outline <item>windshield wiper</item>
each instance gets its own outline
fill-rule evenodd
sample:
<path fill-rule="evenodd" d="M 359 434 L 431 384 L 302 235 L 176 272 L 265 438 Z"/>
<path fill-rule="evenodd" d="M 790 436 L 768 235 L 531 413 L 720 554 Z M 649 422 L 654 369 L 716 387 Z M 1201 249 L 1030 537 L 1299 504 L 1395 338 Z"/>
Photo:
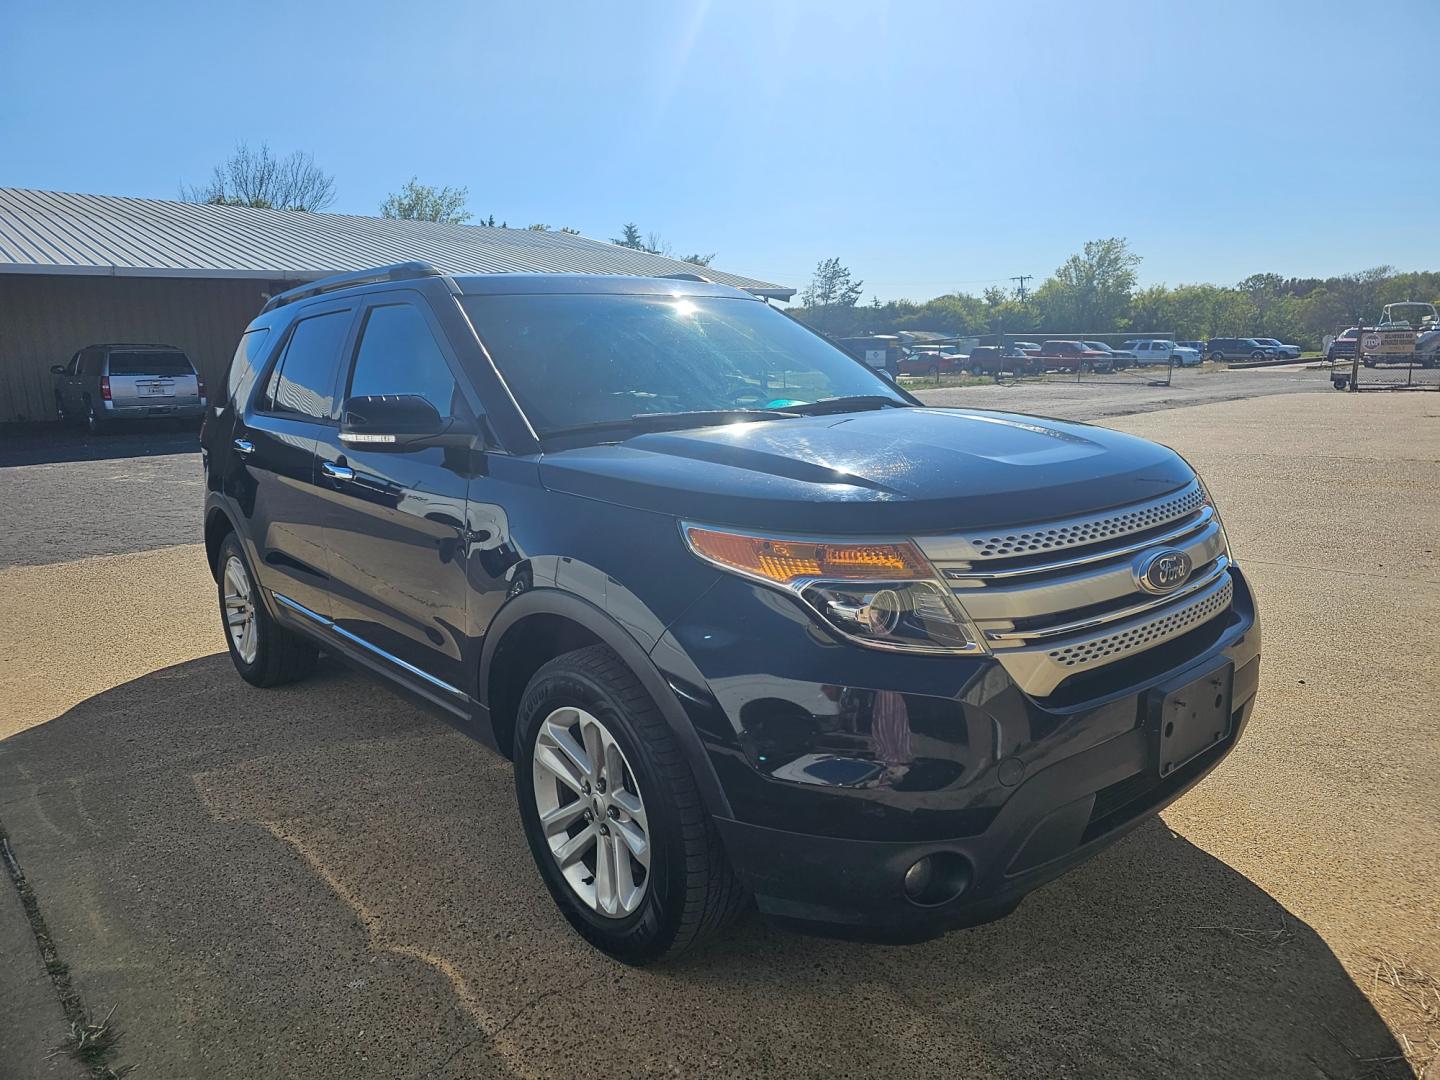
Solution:
<path fill-rule="evenodd" d="M 874 410 L 889 407 L 905 408 L 912 407 L 908 402 L 884 395 L 859 395 L 824 399 L 812 403 L 786 405 L 787 412 L 803 415 L 819 415 L 831 413 Z"/>
<path fill-rule="evenodd" d="M 726 409 L 644 413 L 635 414 L 628 418 L 600 421 L 551 430 L 542 434 L 542 438 L 549 438 L 599 432 L 632 430 L 645 431 L 677 430 L 718 425 L 735 422 L 784 419 L 802 414 L 788 407 L 784 410 L 735 408 Z"/>

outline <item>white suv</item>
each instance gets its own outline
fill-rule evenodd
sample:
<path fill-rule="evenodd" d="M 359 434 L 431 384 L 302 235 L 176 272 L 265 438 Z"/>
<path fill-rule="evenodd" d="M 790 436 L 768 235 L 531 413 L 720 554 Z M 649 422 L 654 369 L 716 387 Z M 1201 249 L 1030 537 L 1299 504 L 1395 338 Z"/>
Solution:
<path fill-rule="evenodd" d="M 1122 348 L 1134 354 L 1136 365 L 1170 365 L 1172 358 L 1175 364 L 1183 366 L 1198 366 L 1203 360 L 1201 353 L 1194 349 L 1180 346 L 1173 340 L 1153 339 L 1143 339 L 1126 342 Z"/>

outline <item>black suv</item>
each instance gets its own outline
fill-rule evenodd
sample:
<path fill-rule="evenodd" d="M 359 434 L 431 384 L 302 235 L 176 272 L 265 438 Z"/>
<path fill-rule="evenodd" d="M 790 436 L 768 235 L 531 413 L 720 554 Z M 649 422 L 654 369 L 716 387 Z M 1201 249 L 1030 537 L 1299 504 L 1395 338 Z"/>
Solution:
<path fill-rule="evenodd" d="M 1217 362 L 1229 360 L 1263 360 L 1279 356 L 1280 350 L 1272 346 L 1266 346 L 1252 338 L 1212 338 L 1206 343 L 1204 354 L 1210 359 Z"/>
<path fill-rule="evenodd" d="M 1088 425 L 973 410 L 929 408 L 767 303 L 726 287 L 688 280 L 520 274 L 450 277 L 409 264 L 309 285 L 274 298 L 245 332 L 203 435 L 207 482 L 205 538 L 233 663 L 248 683 L 268 687 L 304 676 L 321 650 L 378 675 L 514 760 L 520 814 L 542 879 L 570 921 L 591 943 L 632 964 L 678 951 L 720 927 L 752 899 L 769 916 L 833 933 L 905 941 L 995 918 L 1180 795 L 1228 754 L 1245 727 L 1257 687 L 1260 642 L 1254 603 L 1202 481 L 1172 450 Z"/>

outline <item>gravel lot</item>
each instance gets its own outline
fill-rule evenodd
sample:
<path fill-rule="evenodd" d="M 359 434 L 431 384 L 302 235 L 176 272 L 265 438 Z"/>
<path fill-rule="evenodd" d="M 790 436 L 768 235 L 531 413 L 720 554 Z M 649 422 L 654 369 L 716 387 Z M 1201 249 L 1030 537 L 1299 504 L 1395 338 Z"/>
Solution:
<path fill-rule="evenodd" d="M 587 949 L 554 911 L 524 850 L 507 764 L 358 675 L 334 667 L 295 688 L 258 692 L 239 682 L 223 652 L 211 585 L 195 544 L 137 544 L 124 554 L 77 559 L 60 537 L 48 563 L 0 568 L 0 817 L 85 1003 L 124 1029 L 119 1059 L 154 1077 L 522 1077 L 623 1076 L 930 1077 L 1407 1076 L 1404 1037 L 1418 1066 L 1437 1028 L 1391 984 L 1382 963 L 1440 973 L 1440 829 L 1434 628 L 1440 617 L 1440 397 L 1324 393 L 1148 412 L 1108 423 L 1176 446 L 1206 474 L 1262 601 L 1266 649 L 1261 695 L 1247 738 L 1216 774 L 1150 825 L 1028 900 L 1010 919 L 913 948 L 889 949 L 792 936 L 751 917 L 711 949 L 662 970 L 625 970 Z M 57 1076 L 42 1050 L 60 1017 L 35 990 L 34 963 L 0 964 L 0 1075 Z M 75 495 L 64 470 L 36 473 L 31 513 L 50 521 Z M 21 920 L 1 917 L 0 956 L 34 957 Z M 193 454 L 145 461 L 192 480 Z M 140 518 L 166 490 L 162 480 L 142 488 Z"/>

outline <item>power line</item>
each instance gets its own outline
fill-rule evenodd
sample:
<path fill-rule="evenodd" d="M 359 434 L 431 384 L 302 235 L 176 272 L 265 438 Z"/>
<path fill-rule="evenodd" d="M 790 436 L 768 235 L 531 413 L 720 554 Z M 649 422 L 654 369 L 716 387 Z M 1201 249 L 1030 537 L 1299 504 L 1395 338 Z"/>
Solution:
<path fill-rule="evenodd" d="M 1008 278 L 1010 280 L 1018 282 L 1017 295 L 1020 302 L 1024 303 L 1027 296 L 1027 292 L 1025 282 L 1033 278 L 1034 275 L 1026 275 L 1022 274 Z"/>

